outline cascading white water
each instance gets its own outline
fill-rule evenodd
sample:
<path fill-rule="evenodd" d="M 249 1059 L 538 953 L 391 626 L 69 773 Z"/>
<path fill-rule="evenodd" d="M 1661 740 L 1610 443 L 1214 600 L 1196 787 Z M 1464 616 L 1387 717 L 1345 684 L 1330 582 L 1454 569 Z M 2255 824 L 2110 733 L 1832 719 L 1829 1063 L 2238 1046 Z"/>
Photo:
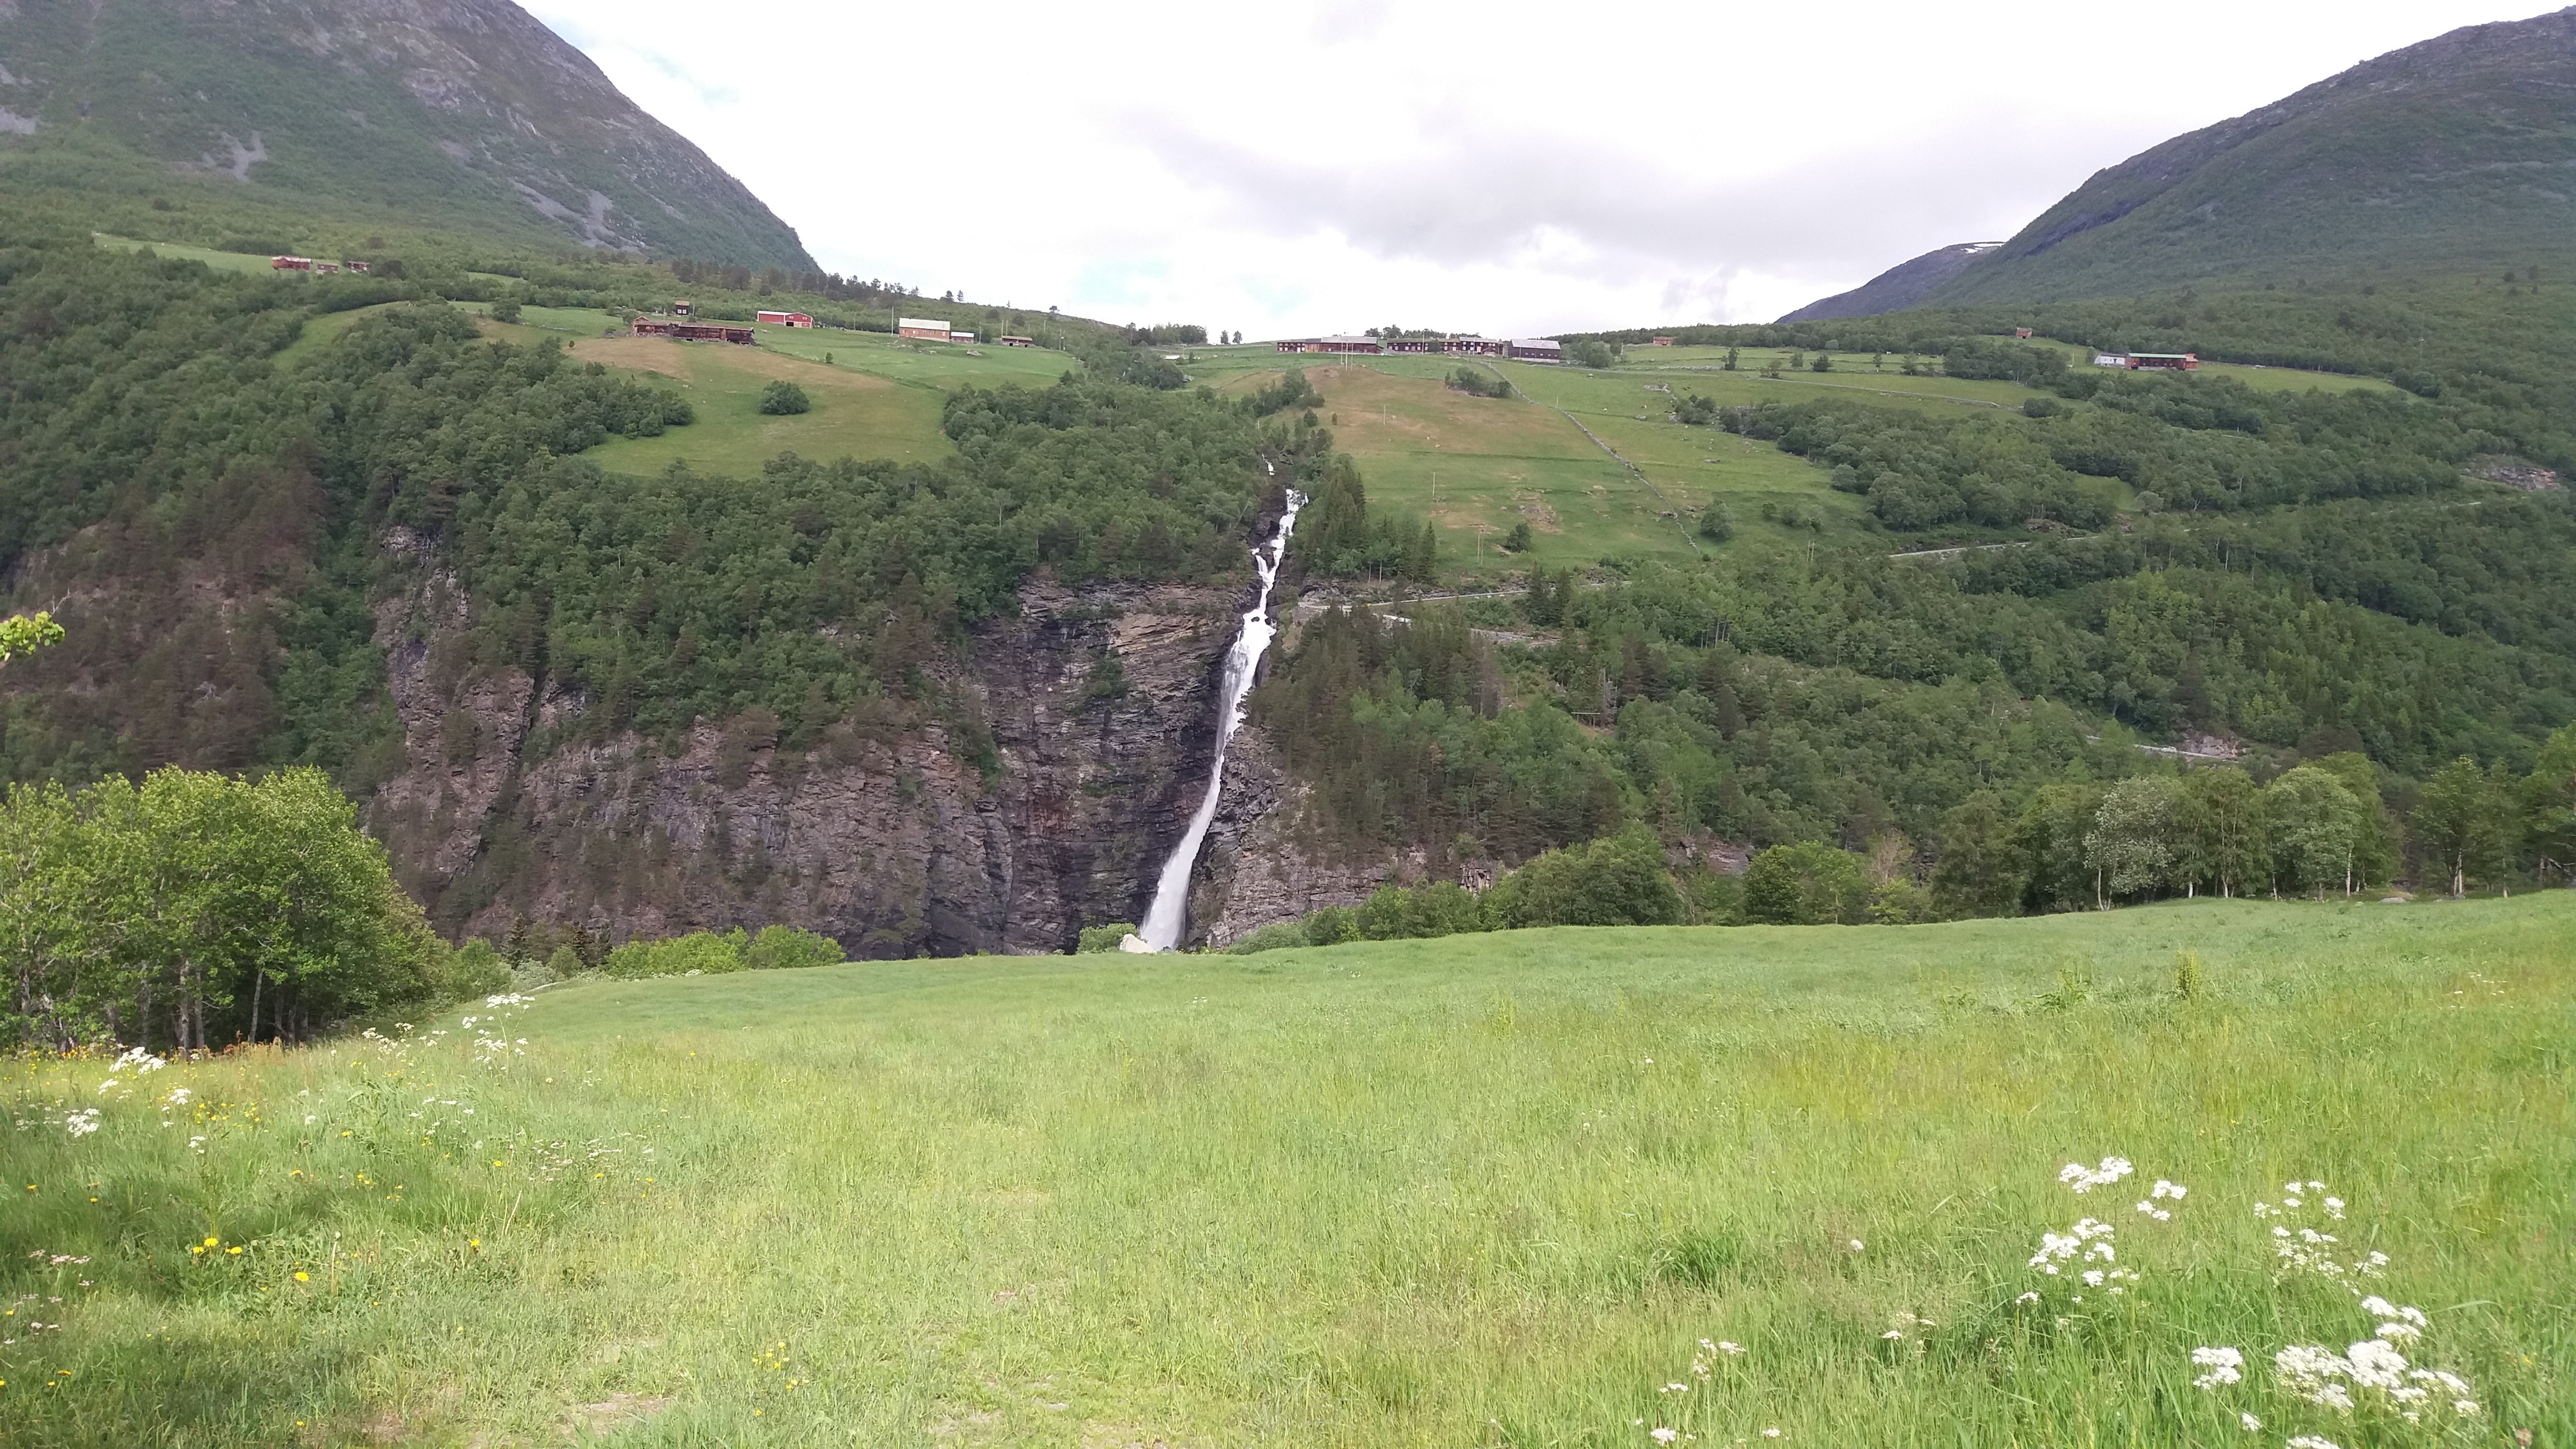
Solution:
<path fill-rule="evenodd" d="M 1287 491 L 1285 511 L 1266 549 L 1255 549 L 1253 556 L 1261 584 L 1253 607 L 1241 616 L 1241 629 L 1226 659 L 1217 741 L 1204 794 L 1180 843 L 1163 866 L 1154 897 L 1139 934 L 1146 949 L 1167 952 L 1178 943 L 1184 926 L 1190 877 L 1218 806 L 1228 745 L 1241 724 L 1243 703 L 1253 684 L 1258 664 L 1277 631 L 1269 616 L 1269 599 L 1297 514 L 1307 499 L 1293 489 Z"/>

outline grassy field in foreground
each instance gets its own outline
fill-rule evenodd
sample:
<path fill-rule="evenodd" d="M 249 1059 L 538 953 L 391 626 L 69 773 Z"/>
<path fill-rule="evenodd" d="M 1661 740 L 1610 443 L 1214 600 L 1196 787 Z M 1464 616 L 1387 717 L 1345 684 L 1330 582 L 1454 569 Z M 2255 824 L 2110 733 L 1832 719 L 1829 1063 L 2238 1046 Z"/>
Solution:
<path fill-rule="evenodd" d="M 2408 906 L 2214 903 L 1927 928 L 1548 931 L 1235 957 L 982 959 L 573 986 L 425 1025 L 401 1048 L 360 1042 L 137 1072 L 91 1059 L 7 1067 L 9 1214 L 0 1218 L 0 1442 L 16 1445 L 438 1444 L 1652 1446 L 1649 1430 L 1809 1445 L 2276 1445 L 2305 1432 L 2355 1446 L 2576 1441 L 2576 1263 L 2568 1248 L 2576 1167 L 2576 893 Z M 2275 1258 L 2269 1218 L 2288 1180 L 2329 1184 L 2337 1260 L 2388 1257 L 2366 1288 L 2428 1315 L 2414 1361 L 2465 1378 L 2482 1412 L 2426 1428 L 2304 1405 L 2270 1382 L 2273 1352 L 2371 1336 L 2356 1293 Z M 2119 1297 L 2025 1264 L 2088 1213 L 2116 1229 Z M 2241 1349 L 2244 1383 L 2197 1391 L 2194 1347 Z M 2136 1175 L 2080 1197 L 2058 1175 L 2117 1154 Z M 2196 997 L 2177 995 L 2177 953 L 2206 963 Z"/>

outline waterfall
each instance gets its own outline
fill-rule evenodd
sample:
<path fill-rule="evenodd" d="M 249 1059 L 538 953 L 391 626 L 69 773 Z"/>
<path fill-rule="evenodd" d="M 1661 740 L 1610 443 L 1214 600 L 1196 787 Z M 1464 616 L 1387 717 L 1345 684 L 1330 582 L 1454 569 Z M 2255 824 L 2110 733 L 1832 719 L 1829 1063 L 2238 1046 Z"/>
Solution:
<path fill-rule="evenodd" d="M 1253 557 L 1260 581 L 1256 603 L 1241 616 L 1241 629 L 1228 654 L 1224 670 L 1217 739 L 1205 792 L 1183 837 L 1163 867 L 1151 906 L 1139 934 L 1146 950 L 1167 951 L 1177 945 L 1184 927 L 1190 878 L 1218 805 L 1228 745 L 1242 723 L 1242 705 L 1254 682 L 1257 667 L 1277 629 L 1268 617 L 1271 593 L 1297 514 L 1307 499 L 1292 488 L 1286 492 L 1286 509 L 1267 547 L 1254 549 Z"/>

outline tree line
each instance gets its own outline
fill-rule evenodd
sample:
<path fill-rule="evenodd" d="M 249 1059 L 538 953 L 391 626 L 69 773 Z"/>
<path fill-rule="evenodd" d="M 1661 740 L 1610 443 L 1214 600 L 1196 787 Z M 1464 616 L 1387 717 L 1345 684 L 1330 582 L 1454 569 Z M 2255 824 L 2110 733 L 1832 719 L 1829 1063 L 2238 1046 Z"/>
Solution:
<path fill-rule="evenodd" d="M 1478 892 L 1450 880 L 1382 888 L 1354 907 L 1330 907 L 1259 930 L 1228 948 L 1237 953 L 1549 926 L 1895 924 L 2092 909 L 2180 896 L 2348 898 L 2386 888 L 2405 866 L 2407 837 L 2431 888 L 2459 896 L 2474 888 L 2576 882 L 2576 726 L 2554 736 L 2528 776 L 2459 759 L 2426 781 L 2403 825 L 2384 803 L 2371 762 L 2348 751 L 2294 767 L 2258 787 L 2244 770 L 2228 766 L 2134 776 L 2110 785 L 2063 781 L 2039 787 L 2017 811 L 1986 789 L 1947 812 L 1927 853 L 1892 833 L 1855 852 L 1818 840 L 1772 846 L 1753 855 L 1740 877 L 1726 877 L 1702 859 L 1682 859 L 1645 824 L 1540 855 Z"/>

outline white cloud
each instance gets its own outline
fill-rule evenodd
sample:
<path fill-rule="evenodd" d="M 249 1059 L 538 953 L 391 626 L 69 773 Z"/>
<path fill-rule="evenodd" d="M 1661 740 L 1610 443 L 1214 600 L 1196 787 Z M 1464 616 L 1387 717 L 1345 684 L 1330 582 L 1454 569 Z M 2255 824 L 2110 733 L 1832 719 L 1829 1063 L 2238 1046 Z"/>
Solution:
<path fill-rule="evenodd" d="M 1299 0 L 1233 8 L 1155 0 L 1107 8 L 992 0 L 900 8 L 780 0 L 728 10 L 720 27 L 676 0 L 535 0 L 533 11 L 588 53 L 640 104 L 699 143 L 792 223 L 827 268 L 991 300 L 1133 321 L 1184 320 L 1266 336 L 1397 323 L 1499 333 L 1771 317 L 1938 245 L 2004 237 L 2091 173 L 2169 136 L 2248 110 L 2370 56 L 2463 24 L 2518 17 L 2529 3 L 2241 0 L 2222 19 L 2011 0 L 1972 7 L 1824 0 L 1793 6 L 1627 0 L 1585 5 Z"/>

